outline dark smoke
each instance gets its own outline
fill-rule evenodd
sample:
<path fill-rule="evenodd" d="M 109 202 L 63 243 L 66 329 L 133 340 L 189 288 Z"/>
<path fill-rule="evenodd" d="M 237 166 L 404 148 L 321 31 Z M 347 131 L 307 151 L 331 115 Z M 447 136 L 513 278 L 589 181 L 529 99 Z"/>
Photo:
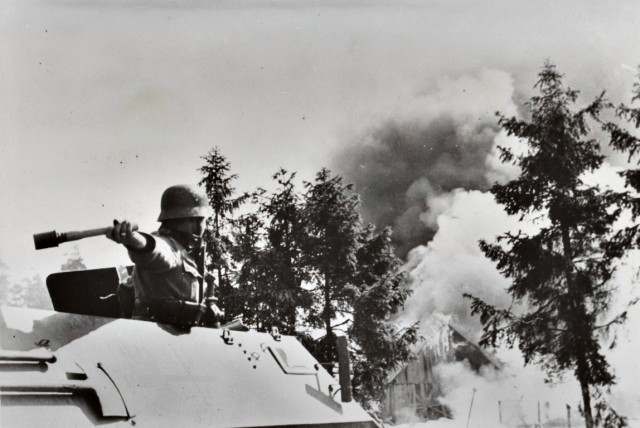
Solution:
<path fill-rule="evenodd" d="M 472 190 L 485 190 L 489 187 L 486 160 L 492 150 L 497 129 L 495 117 L 489 115 L 461 120 L 452 114 L 441 114 L 437 117 L 422 120 L 390 120 L 372 130 L 346 149 L 338 158 L 336 169 L 349 182 L 355 184 L 357 193 L 361 194 L 363 219 L 374 224 L 380 228 L 388 226 L 393 227 L 393 240 L 399 256 L 404 258 L 409 250 L 420 244 L 426 244 L 433 236 L 438 227 L 424 218 L 429 209 L 429 199 L 457 188 Z"/>

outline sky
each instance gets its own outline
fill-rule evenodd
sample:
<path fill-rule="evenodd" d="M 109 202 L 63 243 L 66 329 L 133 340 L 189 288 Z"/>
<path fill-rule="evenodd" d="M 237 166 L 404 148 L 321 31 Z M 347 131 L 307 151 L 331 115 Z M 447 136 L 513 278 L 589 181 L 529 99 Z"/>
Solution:
<path fill-rule="evenodd" d="M 32 0 L 3 0 L 0 4 L 0 222 L 0 260 L 11 280 L 56 272 L 75 248 L 91 269 L 129 263 L 124 250 L 106 239 L 94 238 L 35 252 L 32 234 L 54 230 L 60 232 L 108 226 L 114 218 L 135 220 L 142 230 L 155 231 L 161 192 L 173 183 L 197 183 L 203 155 L 217 146 L 230 162 L 239 192 L 270 186 L 272 174 L 280 167 L 297 172 L 300 180 L 310 180 L 325 165 L 354 184 L 361 195 L 364 220 L 394 227 L 394 241 L 410 275 L 415 292 L 406 312 L 420 318 L 426 313 L 445 312 L 470 336 L 478 335 L 477 321 L 464 316 L 455 287 L 476 281 L 488 295 L 505 284 L 491 265 L 477 254 L 477 238 L 490 239 L 511 223 L 485 192 L 493 181 L 511 178 L 516 172 L 499 163 L 495 145 L 513 143 L 498 129 L 494 112 L 518 115 L 545 60 L 555 63 L 569 85 L 582 91 L 580 101 L 585 103 L 605 89 L 611 101 L 628 103 L 640 58 L 639 2 L 624 0 L 615 3 L 590 0 L 549 1 L 491 0 L 306 1 Z M 625 159 L 611 152 L 601 180 L 615 180 L 614 171 Z"/>
<path fill-rule="evenodd" d="M 1 3 L 0 136 L 0 193 L 4 196 L 0 237 L 12 245 L 0 248 L 0 258 L 12 277 L 45 275 L 63 264 L 70 245 L 38 252 L 33 251 L 32 234 L 53 230 L 60 232 L 106 226 L 115 218 L 130 218 L 144 230 L 155 230 L 161 192 L 171 184 L 198 182 L 202 156 L 217 145 L 230 162 L 239 192 L 270 185 L 272 174 L 280 167 L 297 172 L 302 180 L 310 180 L 325 165 L 358 185 L 366 220 L 395 226 L 397 244 L 403 254 L 432 237 L 433 232 L 416 220 L 427 191 L 424 182 L 415 185 L 408 199 L 404 195 L 414 182 L 428 176 L 432 194 L 458 187 L 487 189 L 483 167 L 472 166 L 491 149 L 495 110 L 512 112 L 510 105 L 529 92 L 545 59 L 552 59 L 589 96 L 605 87 L 615 96 L 628 96 L 638 59 L 636 54 L 639 31 L 632 18 L 639 7 L 633 2 L 618 2 L 615 8 L 593 1 L 580 2 L 458 1 L 343 2 L 301 1 L 20 1 L 6 0 Z M 382 144 L 395 133 L 433 136 L 441 152 L 454 145 L 446 139 L 456 128 L 473 122 L 480 144 L 467 144 L 470 154 L 463 162 L 455 156 L 415 156 L 416 141 L 407 141 L 390 160 L 402 165 L 392 177 L 380 173 L 379 158 L 361 147 Z M 93 239 L 77 245 L 91 268 L 127 262 L 126 255 L 109 241 Z M 464 91 L 469 84 L 478 89 L 467 97 Z M 458 178 L 460 171 L 472 171 Z"/>

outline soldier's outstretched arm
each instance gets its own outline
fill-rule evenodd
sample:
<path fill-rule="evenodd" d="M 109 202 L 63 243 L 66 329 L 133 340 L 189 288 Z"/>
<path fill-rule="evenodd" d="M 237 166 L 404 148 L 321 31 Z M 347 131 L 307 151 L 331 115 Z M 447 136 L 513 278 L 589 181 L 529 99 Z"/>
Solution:
<path fill-rule="evenodd" d="M 148 238 L 144 235 L 136 231 L 134 225 L 136 224 L 126 220 L 120 221 L 114 220 L 114 225 L 112 229 L 105 234 L 107 238 L 117 243 L 125 245 L 128 249 L 140 250 L 146 247 Z"/>

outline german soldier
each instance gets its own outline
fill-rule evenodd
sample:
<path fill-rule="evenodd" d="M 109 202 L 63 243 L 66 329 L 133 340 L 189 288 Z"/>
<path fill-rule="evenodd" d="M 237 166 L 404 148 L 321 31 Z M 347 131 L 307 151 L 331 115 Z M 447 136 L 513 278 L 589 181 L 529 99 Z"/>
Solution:
<path fill-rule="evenodd" d="M 125 246 L 134 265 L 132 280 L 135 298 L 132 315 L 133 319 L 142 319 L 171 324 L 183 328 L 188 328 L 195 325 L 218 326 L 218 322 L 223 313 L 216 305 L 212 290 L 206 283 L 205 248 L 202 237 L 205 229 L 206 219 L 212 215 L 207 195 L 197 187 L 188 185 L 177 185 L 166 188 L 161 199 L 161 210 L 158 220 L 162 224 L 158 231 L 150 234 L 133 230 L 132 223 L 126 220 L 119 222 L 114 220 L 114 227 L 106 237 Z"/>

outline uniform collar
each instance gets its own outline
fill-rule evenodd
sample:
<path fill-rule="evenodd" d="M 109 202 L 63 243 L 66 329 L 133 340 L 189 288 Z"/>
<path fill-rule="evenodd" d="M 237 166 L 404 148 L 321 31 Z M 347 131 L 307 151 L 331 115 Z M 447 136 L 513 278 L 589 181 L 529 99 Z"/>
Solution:
<path fill-rule="evenodd" d="M 174 239 L 179 243 L 189 252 L 196 252 L 203 248 L 203 239 L 199 236 L 184 232 L 180 231 L 173 230 L 163 227 L 161 227 L 158 231 L 160 235 L 168 236 Z"/>

